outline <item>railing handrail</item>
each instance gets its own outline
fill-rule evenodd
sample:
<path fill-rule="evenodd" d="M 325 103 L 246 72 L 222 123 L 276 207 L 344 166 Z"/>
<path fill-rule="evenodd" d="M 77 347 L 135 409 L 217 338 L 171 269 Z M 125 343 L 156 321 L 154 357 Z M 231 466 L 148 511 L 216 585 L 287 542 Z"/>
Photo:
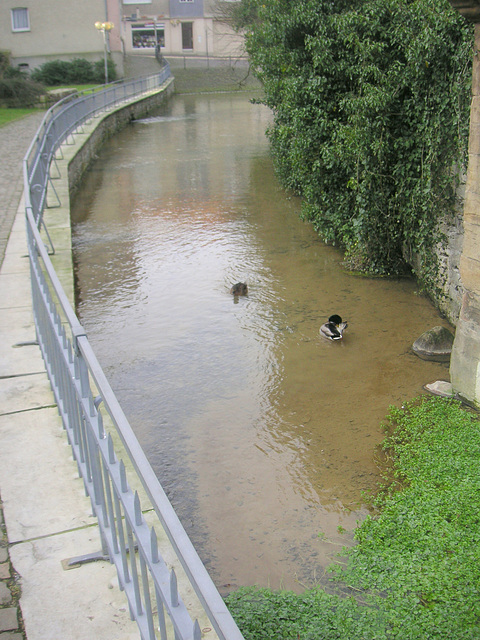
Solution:
<path fill-rule="evenodd" d="M 191 630 L 184 622 L 185 614 L 178 596 L 168 596 L 158 576 L 159 562 L 156 541 L 146 545 L 143 531 L 144 523 L 137 495 L 134 501 L 126 479 L 118 470 L 118 464 L 123 465 L 116 457 L 111 436 L 107 434 L 103 425 L 104 418 L 110 419 L 127 455 L 180 562 L 202 606 L 219 637 L 225 640 L 243 640 L 242 636 L 168 499 L 103 372 L 82 326 L 65 293 L 42 240 L 39 229 L 42 222 L 50 176 L 50 165 L 63 141 L 96 113 L 161 85 L 170 74 L 168 64 L 161 73 L 120 84 L 87 96 L 67 97 L 49 109 L 24 159 L 25 210 L 32 279 L 32 291 L 35 323 L 40 346 L 62 419 L 101 530 L 102 543 L 117 568 L 121 585 L 126 590 L 131 612 L 138 623 L 142 638 L 157 638 L 153 625 L 153 607 L 149 613 L 150 593 L 149 580 L 154 583 L 153 591 L 172 621 L 176 638 L 199 638 L 198 622 Z M 133 550 L 137 548 L 143 582 L 132 580 L 131 572 L 137 573 Z M 127 560 L 128 548 L 135 567 L 129 570 Z M 159 624 L 161 639 L 166 638 L 164 625 L 160 619 Z M 130 547 L 123 541 L 126 534 Z"/>

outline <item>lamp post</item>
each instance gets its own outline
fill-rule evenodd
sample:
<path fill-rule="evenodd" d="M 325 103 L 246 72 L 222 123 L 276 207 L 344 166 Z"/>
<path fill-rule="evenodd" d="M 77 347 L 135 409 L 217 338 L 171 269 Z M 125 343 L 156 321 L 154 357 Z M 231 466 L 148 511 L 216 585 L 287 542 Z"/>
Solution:
<path fill-rule="evenodd" d="M 106 32 L 110 32 L 114 28 L 114 24 L 110 22 L 103 22 L 97 21 L 95 24 L 95 28 L 102 33 L 103 37 L 104 51 L 104 58 L 105 80 L 105 84 L 108 84 L 108 76 L 107 53 L 107 45 Z"/>

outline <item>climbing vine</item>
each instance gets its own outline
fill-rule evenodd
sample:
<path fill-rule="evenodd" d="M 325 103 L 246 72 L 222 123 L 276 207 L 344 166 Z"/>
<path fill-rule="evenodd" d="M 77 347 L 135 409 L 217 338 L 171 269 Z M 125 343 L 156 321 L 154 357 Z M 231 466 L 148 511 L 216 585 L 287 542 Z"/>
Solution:
<path fill-rule="evenodd" d="M 453 213 L 459 169 L 465 166 L 468 132 L 473 28 L 444 0 L 241 0 L 249 22 L 246 40 L 251 62 L 264 86 L 264 101 L 272 110 L 275 118 L 268 132 L 277 172 L 284 186 L 303 196 L 303 213 L 325 240 L 342 247 L 352 268 L 379 275 L 403 273 L 412 255 L 418 256 L 424 285 L 431 289 L 438 274 L 434 248 L 441 239 L 438 222 Z"/>

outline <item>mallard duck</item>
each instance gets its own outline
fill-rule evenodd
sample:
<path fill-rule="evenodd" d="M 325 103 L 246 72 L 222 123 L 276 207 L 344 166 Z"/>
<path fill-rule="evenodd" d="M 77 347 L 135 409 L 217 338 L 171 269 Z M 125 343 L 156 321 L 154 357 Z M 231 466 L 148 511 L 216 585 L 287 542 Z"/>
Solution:
<path fill-rule="evenodd" d="M 339 315 L 335 314 L 330 316 L 327 322 L 323 324 L 320 328 L 320 333 L 324 336 L 331 340 L 339 340 L 343 338 L 343 332 L 348 326 L 347 322 L 342 321 L 342 319 Z"/>
<path fill-rule="evenodd" d="M 244 296 L 248 294 L 248 289 L 247 284 L 240 282 L 232 286 L 229 292 L 235 296 Z"/>

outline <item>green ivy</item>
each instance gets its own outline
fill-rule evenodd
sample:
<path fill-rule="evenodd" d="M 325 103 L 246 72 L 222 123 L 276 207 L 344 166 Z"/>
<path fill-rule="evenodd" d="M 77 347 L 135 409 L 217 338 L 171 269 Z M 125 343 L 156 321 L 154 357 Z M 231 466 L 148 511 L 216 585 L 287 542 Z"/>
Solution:
<path fill-rule="evenodd" d="M 419 256 L 422 270 L 419 274 L 431 290 L 438 275 L 434 247 L 441 239 L 437 222 L 453 213 L 459 166 L 464 167 L 467 148 L 473 35 L 471 26 L 443 0 L 259 0 L 241 0 L 251 21 L 246 39 L 251 62 L 265 89 L 264 103 L 273 110 L 274 120 L 269 133 L 276 169 L 285 187 L 303 196 L 303 213 L 327 242 L 342 246 L 352 267 L 373 274 L 402 274 L 413 255 Z"/>
<path fill-rule="evenodd" d="M 328 594 L 318 587 L 301 594 L 252 588 L 241 589 L 227 597 L 227 603 L 247 640 L 362 640 L 471 640 L 480 638 L 480 475 L 478 471 L 480 455 L 480 426 L 478 415 L 464 410 L 457 401 L 428 397 L 413 402 L 401 409 L 392 408 L 388 422 L 390 434 L 383 445 L 394 464 L 387 477 L 392 483 L 380 493 L 376 503 L 378 515 L 366 519 L 356 530 L 357 545 L 347 551 L 348 565 L 333 566 L 332 572 L 344 592 L 348 586 L 353 597 Z"/>

